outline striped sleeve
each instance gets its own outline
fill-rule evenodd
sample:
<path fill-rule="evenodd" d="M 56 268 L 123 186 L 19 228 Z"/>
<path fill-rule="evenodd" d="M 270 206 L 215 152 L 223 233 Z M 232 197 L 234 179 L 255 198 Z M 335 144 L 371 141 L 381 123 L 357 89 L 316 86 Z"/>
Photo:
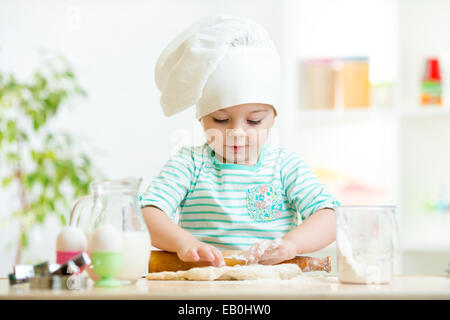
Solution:
<path fill-rule="evenodd" d="M 290 152 L 281 162 L 281 180 L 288 200 L 296 209 L 302 220 L 303 221 L 315 212 L 315 211 L 326 208 L 335 208 L 341 204 L 329 193 L 324 185 L 320 183 L 318 179 L 312 170 L 305 161 L 300 158 L 296 153 Z"/>
<path fill-rule="evenodd" d="M 145 190 L 140 196 L 140 205 L 143 207 L 152 205 L 157 207 L 163 211 L 173 220 L 175 220 L 177 211 L 181 203 L 185 199 L 187 194 L 190 189 L 193 180 L 195 168 L 194 163 L 193 152 L 186 147 L 182 147 L 177 153 L 170 157 L 159 173 L 150 183 Z"/>

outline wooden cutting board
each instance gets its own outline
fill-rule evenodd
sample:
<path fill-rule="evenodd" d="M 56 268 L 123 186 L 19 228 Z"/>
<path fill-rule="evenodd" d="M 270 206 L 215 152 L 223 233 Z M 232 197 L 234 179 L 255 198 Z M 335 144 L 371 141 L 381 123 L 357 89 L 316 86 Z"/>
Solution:
<path fill-rule="evenodd" d="M 150 255 L 149 268 L 149 272 L 176 271 L 181 271 L 188 270 L 195 267 L 201 267 L 210 266 L 209 262 L 186 262 L 179 259 L 176 253 L 169 252 L 165 251 L 153 250 Z M 281 262 L 280 264 L 291 263 L 297 264 L 303 272 L 318 271 L 324 271 L 329 273 L 331 270 L 331 262 L 330 257 L 320 258 L 305 256 L 296 256 L 295 258 Z M 246 263 L 245 259 L 241 258 L 244 254 L 239 251 L 222 251 L 222 253 L 226 266 L 245 265 Z"/>

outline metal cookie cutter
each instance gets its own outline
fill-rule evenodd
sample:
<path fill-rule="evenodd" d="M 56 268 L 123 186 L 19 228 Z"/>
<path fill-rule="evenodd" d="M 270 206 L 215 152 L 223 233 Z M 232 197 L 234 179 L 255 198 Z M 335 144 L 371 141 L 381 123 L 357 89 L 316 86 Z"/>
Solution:
<path fill-rule="evenodd" d="M 34 271 L 33 266 L 29 265 L 25 265 L 19 264 L 20 265 L 15 265 L 13 268 L 13 272 L 9 274 L 9 281 L 10 285 L 25 283 L 29 282 L 30 278 L 34 277 Z"/>
<path fill-rule="evenodd" d="M 82 267 L 91 263 L 89 256 L 85 253 L 82 253 L 62 264 L 49 264 L 47 261 L 34 266 L 24 265 L 16 265 L 13 269 L 13 273 L 9 274 L 9 281 L 11 285 L 30 282 L 30 289 L 62 289 L 75 290 L 87 288 L 88 282 L 88 278 L 79 272 Z"/>
<path fill-rule="evenodd" d="M 30 284 L 30 289 L 53 289 L 57 290 L 60 289 L 75 290 L 86 289 L 88 286 L 88 278 L 83 275 L 53 275 L 49 276 L 45 276 L 35 277 L 31 279 Z"/>

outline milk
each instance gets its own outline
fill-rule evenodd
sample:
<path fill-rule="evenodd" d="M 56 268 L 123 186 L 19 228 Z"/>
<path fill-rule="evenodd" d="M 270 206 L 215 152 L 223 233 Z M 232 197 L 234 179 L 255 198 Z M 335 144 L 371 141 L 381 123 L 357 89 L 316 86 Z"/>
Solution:
<path fill-rule="evenodd" d="M 140 231 L 127 231 L 123 233 L 123 265 L 121 270 L 115 277 L 116 279 L 134 282 L 143 276 L 147 274 L 151 248 L 150 243 L 150 239 L 148 232 Z"/>

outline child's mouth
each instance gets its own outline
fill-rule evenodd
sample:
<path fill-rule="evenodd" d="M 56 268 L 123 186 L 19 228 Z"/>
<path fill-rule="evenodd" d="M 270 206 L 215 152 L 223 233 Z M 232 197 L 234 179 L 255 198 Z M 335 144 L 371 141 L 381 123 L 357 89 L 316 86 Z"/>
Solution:
<path fill-rule="evenodd" d="M 233 149 L 234 152 L 238 152 L 239 151 L 244 150 L 245 146 L 228 146 Z"/>

